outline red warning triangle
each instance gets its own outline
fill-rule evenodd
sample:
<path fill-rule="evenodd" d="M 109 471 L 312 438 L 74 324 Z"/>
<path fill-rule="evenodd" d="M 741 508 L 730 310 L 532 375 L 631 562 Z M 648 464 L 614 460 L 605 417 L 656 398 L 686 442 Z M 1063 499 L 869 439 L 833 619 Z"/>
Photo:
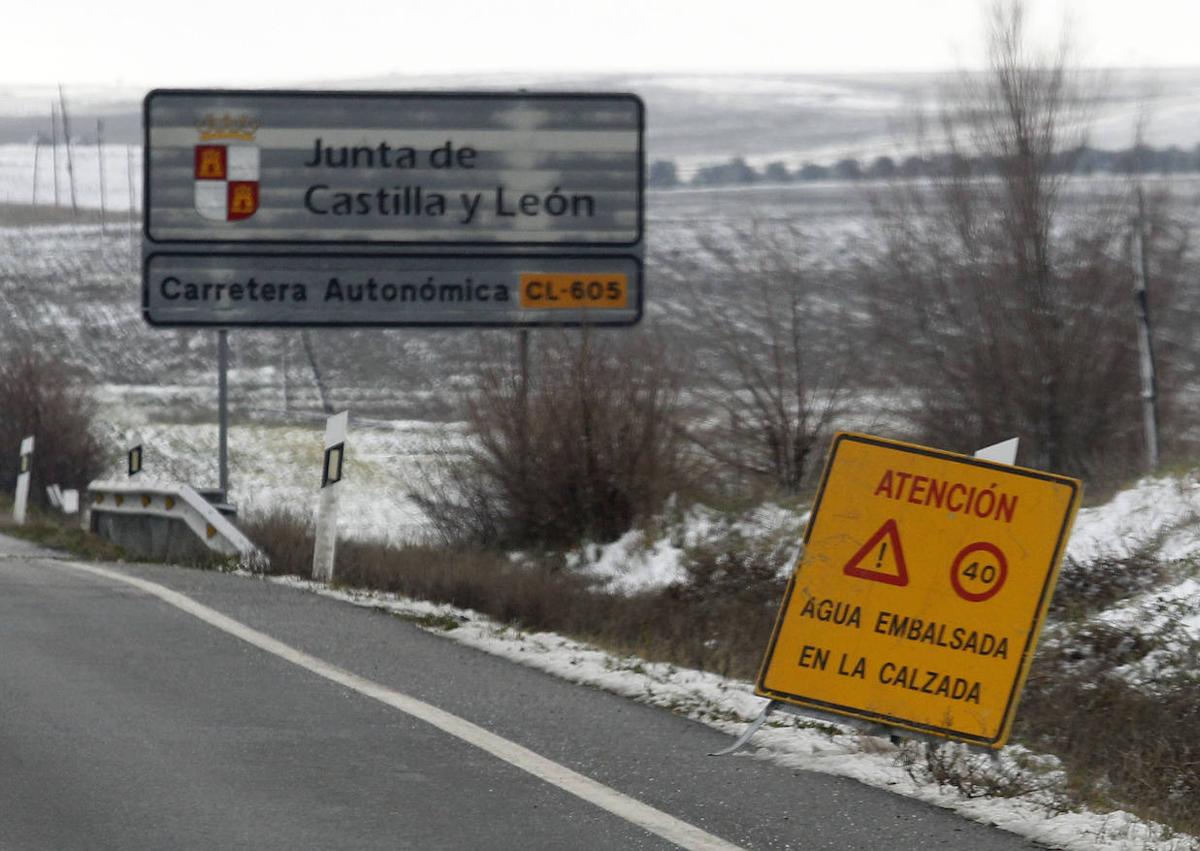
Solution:
<path fill-rule="evenodd" d="M 842 571 L 846 575 L 898 586 L 906 586 L 909 581 L 905 558 L 899 538 L 897 524 L 894 519 L 889 519 L 851 558 Z M 895 571 L 890 573 L 887 569 L 891 565 L 895 565 Z"/>

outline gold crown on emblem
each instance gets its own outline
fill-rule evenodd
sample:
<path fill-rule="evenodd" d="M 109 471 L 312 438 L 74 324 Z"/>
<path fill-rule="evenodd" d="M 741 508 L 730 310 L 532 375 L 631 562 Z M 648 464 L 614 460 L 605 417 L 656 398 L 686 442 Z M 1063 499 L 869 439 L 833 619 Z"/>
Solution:
<path fill-rule="evenodd" d="M 220 115 L 210 114 L 204 115 L 196 124 L 201 141 L 223 140 L 227 139 L 232 140 L 253 141 L 260 124 L 257 120 L 246 115 L 235 116 L 228 113 Z"/>

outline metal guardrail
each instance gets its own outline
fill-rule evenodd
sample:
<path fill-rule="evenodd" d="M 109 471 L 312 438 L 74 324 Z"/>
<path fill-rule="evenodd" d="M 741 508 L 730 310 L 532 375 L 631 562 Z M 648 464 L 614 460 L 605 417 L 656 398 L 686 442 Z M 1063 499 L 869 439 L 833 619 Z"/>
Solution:
<path fill-rule="evenodd" d="M 92 516 L 105 513 L 109 514 L 164 518 L 182 522 L 204 546 L 213 551 L 228 556 L 247 556 L 258 551 L 252 542 L 213 506 L 188 485 L 169 486 L 118 482 L 95 481 L 88 485 L 88 508 Z M 88 518 L 87 525 L 94 527 L 94 521 Z"/>

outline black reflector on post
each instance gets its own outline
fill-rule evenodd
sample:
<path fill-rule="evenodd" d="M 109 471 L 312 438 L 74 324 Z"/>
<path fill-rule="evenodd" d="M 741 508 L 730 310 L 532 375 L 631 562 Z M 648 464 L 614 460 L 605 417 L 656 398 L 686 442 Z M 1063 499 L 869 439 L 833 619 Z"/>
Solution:
<path fill-rule="evenodd" d="M 322 487 L 341 481 L 342 475 L 343 453 L 344 443 L 340 443 L 325 449 L 322 479 Z"/>
<path fill-rule="evenodd" d="M 138 445 L 130 449 L 128 455 L 128 475 L 133 476 L 141 472 L 142 468 L 142 446 Z"/>

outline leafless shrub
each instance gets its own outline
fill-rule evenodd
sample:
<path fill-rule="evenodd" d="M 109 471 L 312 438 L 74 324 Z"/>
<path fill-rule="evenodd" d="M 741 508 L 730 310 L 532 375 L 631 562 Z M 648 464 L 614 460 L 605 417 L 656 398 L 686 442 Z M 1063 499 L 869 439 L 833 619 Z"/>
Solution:
<path fill-rule="evenodd" d="M 65 488 L 84 488 L 103 468 L 103 450 L 93 431 L 94 405 L 84 386 L 59 363 L 41 355 L 35 349 L 11 346 L 0 350 L 0 486 L 11 492 L 18 472 L 19 448 L 23 437 L 34 436 L 34 457 L 32 467 L 30 500 L 39 506 L 46 503 L 45 487 L 56 483 Z"/>
<path fill-rule="evenodd" d="M 443 537 L 448 541 L 514 545 L 568 546 L 584 539 L 607 541 L 619 537 L 639 518 L 650 516 L 687 478 L 687 463 L 678 423 L 679 376 L 668 351 L 660 343 L 630 332 L 609 335 L 586 329 L 573 333 L 536 334 L 526 374 L 509 350 L 497 349 L 482 362 L 475 386 L 466 399 L 466 415 L 473 441 L 465 454 L 454 456 L 439 472 L 441 493 L 415 495 Z"/>

